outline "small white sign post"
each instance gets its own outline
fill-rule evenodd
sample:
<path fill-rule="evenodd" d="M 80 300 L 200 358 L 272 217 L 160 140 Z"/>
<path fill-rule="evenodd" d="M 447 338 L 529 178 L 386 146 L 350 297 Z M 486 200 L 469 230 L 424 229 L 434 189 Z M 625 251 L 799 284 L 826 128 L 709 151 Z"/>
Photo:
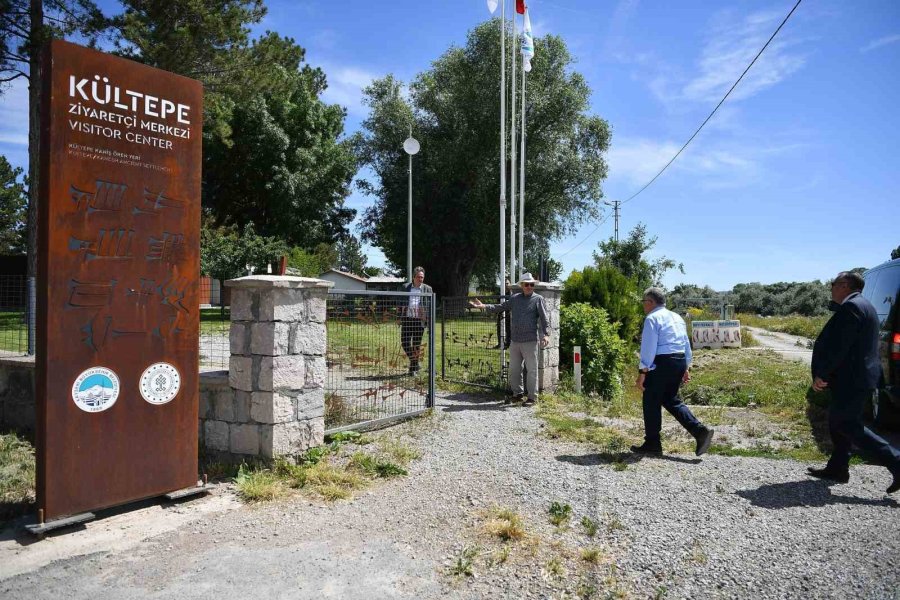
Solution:
<path fill-rule="evenodd" d="M 580 346 L 575 346 L 573 350 L 574 376 L 574 388 L 576 393 L 581 393 L 581 350 Z"/>

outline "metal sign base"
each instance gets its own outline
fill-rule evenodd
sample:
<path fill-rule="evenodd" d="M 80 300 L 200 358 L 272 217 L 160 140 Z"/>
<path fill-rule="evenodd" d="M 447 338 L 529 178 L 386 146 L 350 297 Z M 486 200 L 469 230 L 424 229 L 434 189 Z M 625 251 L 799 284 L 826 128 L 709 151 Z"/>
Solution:
<path fill-rule="evenodd" d="M 93 512 L 87 512 L 42 522 L 42 516 L 39 511 L 38 523 L 28 524 L 24 526 L 27 531 L 41 540 L 49 532 L 95 520 L 98 516 Z M 193 496 L 211 493 L 218 485 L 206 483 L 204 474 L 204 480 L 197 485 L 167 493 L 160 497 L 170 501 L 174 501 Z"/>
<path fill-rule="evenodd" d="M 96 517 L 95 513 L 87 512 L 41 523 L 25 525 L 25 529 L 40 539 L 44 537 L 48 532 L 59 529 L 83 523 L 94 520 Z"/>

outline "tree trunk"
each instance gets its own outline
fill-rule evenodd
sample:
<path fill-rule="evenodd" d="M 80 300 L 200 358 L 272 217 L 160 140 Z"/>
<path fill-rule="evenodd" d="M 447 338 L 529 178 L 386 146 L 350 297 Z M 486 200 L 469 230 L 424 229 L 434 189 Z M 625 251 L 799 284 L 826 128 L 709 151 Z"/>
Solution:
<path fill-rule="evenodd" d="M 43 43 L 43 0 L 30 0 L 29 79 L 29 142 L 28 191 L 29 198 L 27 214 L 27 277 L 37 277 L 37 226 L 39 197 L 40 159 L 40 103 L 42 83 L 41 50 Z"/>

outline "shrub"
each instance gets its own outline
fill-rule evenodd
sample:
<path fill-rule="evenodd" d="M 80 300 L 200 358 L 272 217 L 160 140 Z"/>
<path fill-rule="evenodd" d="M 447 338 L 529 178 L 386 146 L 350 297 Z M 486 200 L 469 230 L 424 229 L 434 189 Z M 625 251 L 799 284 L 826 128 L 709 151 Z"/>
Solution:
<path fill-rule="evenodd" d="M 582 390 L 589 393 L 593 392 L 607 399 L 615 399 L 622 391 L 622 376 L 627 356 L 627 344 L 617 335 L 616 326 L 609 321 L 606 311 L 581 303 L 561 306 L 560 319 L 560 364 L 571 365 L 574 346 L 581 346 L 582 358 Z"/>
<path fill-rule="evenodd" d="M 636 339 L 642 318 L 640 306 L 640 296 L 634 282 L 611 266 L 597 267 L 586 267 L 581 271 L 573 271 L 566 281 L 562 297 L 562 304 L 586 303 L 594 307 L 604 309 L 611 322 L 615 323 L 620 337 L 626 340 Z"/>

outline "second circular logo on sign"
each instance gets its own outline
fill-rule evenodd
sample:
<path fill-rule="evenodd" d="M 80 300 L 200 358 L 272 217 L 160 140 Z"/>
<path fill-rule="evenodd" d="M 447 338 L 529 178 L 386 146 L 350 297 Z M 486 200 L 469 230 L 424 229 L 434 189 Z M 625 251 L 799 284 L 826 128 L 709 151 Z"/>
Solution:
<path fill-rule="evenodd" d="M 140 392 L 143 398 L 148 402 L 155 405 L 160 405 L 170 402 L 177 394 L 180 389 L 181 382 L 179 372 L 172 364 L 161 362 L 149 366 L 143 373 L 140 379 Z"/>

